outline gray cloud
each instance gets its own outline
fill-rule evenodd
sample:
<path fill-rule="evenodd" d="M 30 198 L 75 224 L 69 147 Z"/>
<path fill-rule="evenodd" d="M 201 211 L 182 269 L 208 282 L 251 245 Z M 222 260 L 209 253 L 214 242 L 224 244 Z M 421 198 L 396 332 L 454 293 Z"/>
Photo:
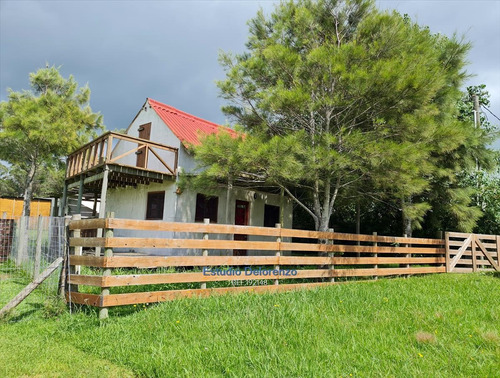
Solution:
<path fill-rule="evenodd" d="M 92 109 L 103 113 L 106 126 L 110 129 L 127 127 L 147 96 L 218 123 L 225 123 L 224 115 L 220 111 L 221 102 L 214 81 L 223 78 L 224 74 L 217 61 L 218 49 L 239 52 L 243 51 L 248 29 L 246 23 L 262 6 L 266 12 L 272 10 L 272 1 L 71 1 L 0 1 L 0 99 L 5 101 L 7 86 L 17 90 L 28 87 L 28 73 L 48 63 L 62 66 L 62 74 L 73 74 L 80 84 L 88 83 L 92 91 Z M 378 7 L 385 9 L 395 9 L 402 13 L 407 13 L 421 24 L 428 25 L 432 31 L 450 35 L 455 32 L 473 43 L 468 72 L 478 75 L 468 80 L 468 85 L 486 83 L 492 97 L 492 111 L 500 117 L 500 1 L 398 1 L 378 0 Z"/>

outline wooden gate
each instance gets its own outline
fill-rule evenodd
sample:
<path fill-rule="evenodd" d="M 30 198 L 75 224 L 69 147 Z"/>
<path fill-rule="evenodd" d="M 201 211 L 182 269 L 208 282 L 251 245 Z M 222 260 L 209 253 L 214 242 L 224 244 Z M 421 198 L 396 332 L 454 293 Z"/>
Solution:
<path fill-rule="evenodd" d="M 500 271 L 499 265 L 500 249 L 500 236 L 494 235 L 473 234 L 452 232 L 447 232 L 445 236 L 446 250 L 446 262 L 447 272 L 465 273 L 481 271 Z"/>

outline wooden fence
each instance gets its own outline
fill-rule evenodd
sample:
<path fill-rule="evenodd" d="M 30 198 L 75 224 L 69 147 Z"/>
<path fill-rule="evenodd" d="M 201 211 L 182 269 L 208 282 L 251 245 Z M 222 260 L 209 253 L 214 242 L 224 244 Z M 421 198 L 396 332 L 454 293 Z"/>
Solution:
<path fill-rule="evenodd" d="M 447 252 L 447 272 L 464 273 L 483 271 L 499 271 L 500 259 L 500 235 L 493 235 L 475 234 L 451 232 L 447 232 L 445 236 L 445 240 Z"/>
<path fill-rule="evenodd" d="M 310 231 L 280 228 L 278 224 L 275 228 L 193 223 L 178 223 L 106 218 L 102 219 L 72 220 L 69 225 L 72 235 L 70 239 L 73 254 L 70 258 L 71 272 L 69 280 L 71 290 L 66 297 L 75 303 L 101 307 L 100 317 L 107 317 L 107 307 L 115 306 L 158 302 L 186 296 L 202 296 L 218 293 L 249 291 L 260 292 L 287 290 L 334 284 L 352 277 L 374 278 L 382 276 L 440 273 L 446 272 L 445 239 L 412 238 Z M 117 256 L 112 253 L 114 248 L 127 248 L 138 250 L 145 248 L 165 248 L 179 250 L 179 256 Z M 183 238 L 114 237 L 116 229 L 125 230 L 185 233 L 190 236 Z M 141 285 L 185 284 L 194 282 L 197 288 L 176 288 L 169 290 L 127 292 L 127 287 Z M 259 237 L 263 241 L 213 240 L 213 234 L 225 235 L 232 239 L 234 235 L 248 235 Z M 104 247 L 104 257 L 80 255 L 81 249 L 87 247 Z M 251 250 L 252 256 L 214 256 L 222 250 Z M 80 237 L 81 230 L 102 228 L 104 237 Z M 97 287 L 100 294 L 78 291 L 78 285 Z M 182 255 L 185 249 L 199 249 L 199 256 Z M 158 268 L 172 268 L 174 272 L 162 273 L 150 272 Z M 135 268 L 132 274 L 128 274 L 125 268 Z M 114 268 L 120 268 L 120 274 L 113 274 Z M 81 266 L 92 267 L 81 270 Z M 140 275 L 136 273 L 138 269 L 142 269 Z"/>

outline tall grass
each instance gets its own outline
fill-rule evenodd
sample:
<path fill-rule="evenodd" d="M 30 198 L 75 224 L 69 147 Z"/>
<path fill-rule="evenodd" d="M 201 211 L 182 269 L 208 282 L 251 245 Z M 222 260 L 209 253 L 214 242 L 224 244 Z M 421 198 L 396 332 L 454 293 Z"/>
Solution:
<path fill-rule="evenodd" d="M 134 307 L 131 313 L 115 314 L 104 323 L 99 323 L 93 309 L 86 309 L 71 316 L 65 314 L 55 318 L 43 319 L 35 312 L 23 317 L 21 308 L 17 316 L 0 324 L 0 369 L 6 369 L 7 375 L 50 375 L 47 352 L 56 354 L 52 360 L 65 375 L 89 373 L 89 362 L 109 365 L 111 370 L 103 374 L 112 376 L 132 374 L 142 376 L 221 376 L 290 377 L 343 376 L 498 376 L 500 369 L 500 278 L 483 274 L 454 275 L 448 274 L 400 279 L 383 279 L 300 291 L 258 295 L 248 294 L 217 296 L 203 299 L 191 298 L 155 305 Z M 41 351 L 37 354 L 30 352 L 35 346 Z"/>

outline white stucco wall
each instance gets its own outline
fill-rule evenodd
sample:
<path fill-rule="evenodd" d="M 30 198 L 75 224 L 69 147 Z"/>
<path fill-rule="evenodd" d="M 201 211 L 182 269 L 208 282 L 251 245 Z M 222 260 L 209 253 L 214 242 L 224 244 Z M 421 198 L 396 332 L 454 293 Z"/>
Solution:
<path fill-rule="evenodd" d="M 177 185 L 173 180 L 162 184 L 139 185 L 135 188 L 129 187 L 125 188 L 109 189 L 107 199 L 107 211 L 113 211 L 116 218 L 131 219 L 145 219 L 148 193 L 152 192 L 165 191 L 165 197 L 163 221 L 195 223 L 196 192 L 187 190 L 180 194 L 176 193 Z M 280 206 L 282 198 L 278 195 L 235 188 L 230 196 L 228 218 L 226 221 L 226 190 L 220 190 L 218 197 L 218 213 L 217 224 L 234 224 L 236 200 L 249 201 L 249 226 L 264 226 L 264 208 L 265 204 Z M 201 238 L 201 234 L 189 233 L 177 233 L 150 231 L 116 230 L 115 235 L 119 237 L 147 237 L 170 238 Z M 165 255 L 186 254 L 193 255 L 202 254 L 199 250 L 139 249 L 140 252 L 157 255 Z M 288 198 L 284 198 L 284 228 L 292 228 L 292 216 L 293 206 Z M 211 235 L 210 239 L 231 240 L 233 235 Z M 255 236 L 249 236 L 247 240 L 260 241 L 272 241 L 275 239 Z M 227 255 L 233 252 L 225 250 L 210 251 L 210 255 Z M 263 252 L 248 251 L 248 254 L 266 254 Z M 131 250 L 116 250 L 122 252 Z"/>

